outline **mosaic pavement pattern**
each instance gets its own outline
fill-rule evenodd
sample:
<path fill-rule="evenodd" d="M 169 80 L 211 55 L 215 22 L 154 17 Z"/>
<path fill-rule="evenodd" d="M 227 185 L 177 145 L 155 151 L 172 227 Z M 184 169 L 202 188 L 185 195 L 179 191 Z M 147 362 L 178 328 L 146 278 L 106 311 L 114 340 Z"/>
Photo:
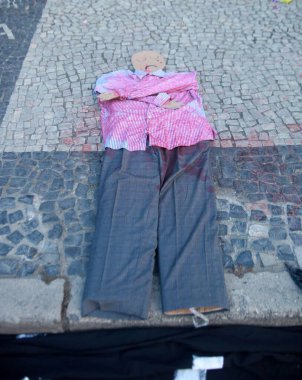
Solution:
<path fill-rule="evenodd" d="M 91 86 L 102 73 L 129 66 L 132 53 L 144 49 L 157 49 L 168 58 L 167 70 L 196 70 L 200 78 L 200 89 L 203 94 L 207 116 L 219 133 L 217 144 L 223 147 L 243 146 L 300 145 L 302 138 L 301 87 L 302 77 L 301 45 L 302 37 L 302 1 L 294 1 L 290 4 L 279 4 L 276 10 L 270 0 L 197 1 L 189 0 L 185 2 L 156 0 L 145 6 L 138 0 L 86 1 L 84 6 L 81 0 L 48 0 L 41 19 L 31 43 L 0 130 L 0 150 L 5 151 L 89 151 L 102 150 L 99 128 L 98 110 L 91 97 Z"/>
<path fill-rule="evenodd" d="M 0 164 L 0 275 L 25 277 L 35 275 L 45 279 L 61 276 L 85 276 L 85 269 L 95 226 L 95 215 L 99 174 L 101 163 L 101 157 L 98 153 L 60 152 L 34 152 L 32 153 L 2 153 Z M 223 254 L 225 269 L 240 275 L 247 271 L 278 270 L 282 269 L 282 262 L 287 261 L 293 264 L 302 264 L 302 229 L 301 225 L 302 211 L 302 147 L 295 146 L 290 149 L 281 146 L 270 148 L 240 148 L 212 148 L 211 153 L 213 172 L 216 185 L 219 231 L 219 239 Z"/>
<path fill-rule="evenodd" d="M 102 73 L 127 67 L 133 52 L 145 49 L 157 49 L 167 57 L 167 70 L 194 70 L 198 72 L 207 116 L 220 134 L 211 151 L 211 157 L 217 197 L 219 236 L 226 271 L 234 273 L 240 277 L 246 272 L 281 272 L 285 261 L 302 266 L 302 190 L 302 129 L 301 90 L 302 72 L 301 49 L 302 1 L 293 1 L 290 5 L 280 4 L 276 7 L 269 0 L 197 1 L 176 2 L 154 0 L 144 7 L 139 0 L 86 1 L 73 1 L 47 0 L 39 23 L 37 15 L 27 35 L 31 34 L 38 23 L 20 72 L 17 64 L 21 64 L 26 51 L 19 54 L 13 74 L 1 74 L 1 89 L 5 88 L 5 105 L 1 109 L 4 115 L 0 130 L 0 278 L 40 278 L 46 281 L 60 277 L 84 278 L 94 229 L 97 189 L 103 149 L 99 124 L 99 110 L 92 97 L 91 86 Z M 16 35 L 16 25 L 11 25 L 8 13 L 13 4 L 20 6 L 20 1 L 0 1 L 0 23 L 6 22 L 17 37 L 16 53 L 24 41 Z M 5 38 L 0 28 L 0 42 L 5 41 L 3 53 L 16 42 Z M 45 1 L 27 1 L 22 4 L 38 4 L 41 11 Z"/>
<path fill-rule="evenodd" d="M 2 121 L 17 79 L 24 59 L 26 55 L 37 24 L 41 16 L 46 0 L 39 0 L 38 2 L 34 0 L 0 0 L 0 123 Z"/>

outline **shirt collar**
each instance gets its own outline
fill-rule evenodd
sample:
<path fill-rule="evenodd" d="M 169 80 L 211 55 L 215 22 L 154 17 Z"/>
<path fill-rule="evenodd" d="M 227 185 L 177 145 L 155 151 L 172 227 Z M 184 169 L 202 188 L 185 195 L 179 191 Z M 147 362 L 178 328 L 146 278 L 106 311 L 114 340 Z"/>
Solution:
<path fill-rule="evenodd" d="M 160 77 L 164 77 L 168 74 L 164 71 L 162 70 L 158 70 L 156 71 L 148 73 L 151 75 L 154 75 Z M 148 74 L 147 72 L 140 70 L 135 70 L 134 73 L 136 75 L 141 79 Z"/>

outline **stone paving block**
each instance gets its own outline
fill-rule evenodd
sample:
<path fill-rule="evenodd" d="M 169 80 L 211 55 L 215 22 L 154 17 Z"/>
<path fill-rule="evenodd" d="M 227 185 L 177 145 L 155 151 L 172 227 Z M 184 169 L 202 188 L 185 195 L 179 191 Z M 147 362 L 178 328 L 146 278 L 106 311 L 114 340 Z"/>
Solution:
<path fill-rule="evenodd" d="M 0 278 L 0 298 L 2 306 L 0 310 L 0 333 L 5 334 L 11 334 L 27 332 L 62 332 L 61 317 L 61 311 L 64 294 L 64 279 L 57 279 L 48 284 L 38 279 L 30 279 Z"/>

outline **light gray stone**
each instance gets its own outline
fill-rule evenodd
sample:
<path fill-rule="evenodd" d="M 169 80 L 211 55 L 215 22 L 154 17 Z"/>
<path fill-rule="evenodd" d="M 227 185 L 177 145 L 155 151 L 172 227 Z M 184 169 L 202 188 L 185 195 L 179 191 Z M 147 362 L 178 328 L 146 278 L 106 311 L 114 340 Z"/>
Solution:
<path fill-rule="evenodd" d="M 62 331 L 61 320 L 61 309 L 64 293 L 64 279 L 57 279 L 48 284 L 38 279 L 30 279 L 2 278 L 0 281 L 0 301 L 2 306 L 0 309 L 0 333 L 5 334 L 11 334 L 29 332 L 58 332 Z"/>
<path fill-rule="evenodd" d="M 251 224 L 249 228 L 249 235 L 252 237 L 264 237 L 268 236 L 268 226 L 263 224 Z"/>
<path fill-rule="evenodd" d="M 280 266 L 280 261 L 277 257 L 272 255 L 272 254 L 261 252 L 259 254 L 261 261 L 264 266 L 265 267 Z"/>

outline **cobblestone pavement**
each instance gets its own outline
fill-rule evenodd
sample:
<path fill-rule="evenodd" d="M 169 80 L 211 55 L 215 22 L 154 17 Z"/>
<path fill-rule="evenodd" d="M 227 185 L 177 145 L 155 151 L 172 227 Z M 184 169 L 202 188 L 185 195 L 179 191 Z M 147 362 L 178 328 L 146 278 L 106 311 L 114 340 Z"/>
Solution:
<path fill-rule="evenodd" d="M 101 73 L 129 66 L 131 53 L 144 49 L 157 49 L 167 57 L 167 70 L 194 70 L 198 72 L 207 116 L 220 134 L 211 151 L 211 157 L 217 197 L 219 236 L 232 304 L 230 321 L 239 321 L 238 313 L 246 321 L 258 320 L 262 323 L 280 318 L 281 324 L 289 318 L 301 316 L 301 297 L 287 279 L 283 264 L 286 261 L 302 268 L 302 126 L 301 89 L 302 71 L 301 50 L 302 1 L 294 1 L 289 5 L 263 0 L 201 1 L 153 1 L 146 6 L 139 1 L 89 1 L 84 4 L 78 0 L 63 1 L 48 0 L 30 45 L 0 128 L 0 280 L 40 280 L 44 283 L 52 283 L 58 294 L 64 295 L 53 319 L 67 331 L 73 323 L 79 329 L 79 301 L 94 228 L 97 189 L 103 149 L 99 125 L 99 110 L 92 97 L 91 86 Z M 157 324 L 169 321 L 157 313 Z M 249 304 L 257 305 L 251 312 Z M 220 321 L 230 318 L 223 314 Z M 254 288 L 256 293 L 254 300 L 251 294 Z M 260 299 L 263 305 L 262 311 L 258 304 Z M 53 306 L 55 297 L 48 303 Z M 291 289 L 291 295 L 284 289 Z"/>
<path fill-rule="evenodd" d="M 196 70 L 199 74 L 207 115 L 219 132 L 219 144 L 224 147 L 237 146 L 260 146 L 300 144 L 302 137 L 301 87 L 302 77 L 301 49 L 302 33 L 302 2 L 298 0 L 288 4 L 279 4 L 276 10 L 270 0 L 197 1 L 189 0 L 185 2 L 156 0 L 143 7 L 141 1 L 87 1 L 84 8 L 81 0 L 48 0 L 40 22 L 31 43 L 13 94 L 1 127 L 0 148 L 5 151 L 29 151 L 80 150 L 87 151 L 101 149 L 99 130 L 98 111 L 92 100 L 90 86 L 99 75 L 108 71 L 128 67 L 132 53 L 144 49 L 158 49 L 168 58 L 167 68 L 171 70 Z"/>
<path fill-rule="evenodd" d="M 33 0 L 0 0 L 0 124 L 4 116 L 12 92 L 30 43 L 38 21 L 39 21 L 46 0 L 41 0 L 37 2 Z"/>

